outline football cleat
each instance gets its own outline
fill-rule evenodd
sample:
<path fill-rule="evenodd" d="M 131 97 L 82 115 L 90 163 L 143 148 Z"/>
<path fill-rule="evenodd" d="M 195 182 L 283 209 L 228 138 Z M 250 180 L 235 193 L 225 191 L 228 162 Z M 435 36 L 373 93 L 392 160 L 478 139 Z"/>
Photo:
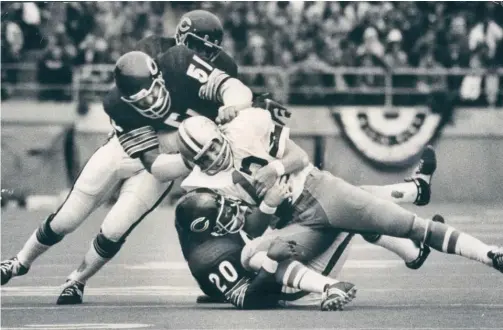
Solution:
<path fill-rule="evenodd" d="M 499 271 L 503 273 L 503 247 L 498 247 L 500 248 L 495 248 L 492 250 L 488 252 L 487 256 L 492 260 L 494 268 Z"/>
<path fill-rule="evenodd" d="M 419 253 L 418 257 L 414 260 L 409 262 L 404 263 L 409 269 L 413 269 L 415 270 L 420 268 L 424 263 L 428 257 L 431 252 L 431 248 L 423 243 L 419 243 L 415 242 L 419 249 Z M 436 214 L 432 219 L 432 221 L 441 223 L 445 223 L 445 222 L 444 218 L 440 215 Z"/>
<path fill-rule="evenodd" d="M 71 280 L 66 280 L 65 287 L 61 293 L 57 301 L 57 305 L 63 305 L 82 304 L 83 300 L 84 289 L 85 285 L 79 282 Z"/>
<path fill-rule="evenodd" d="M 1 276 L 1 285 L 3 285 L 9 282 L 12 277 L 19 276 L 26 274 L 28 272 L 29 268 L 21 264 L 17 258 L 18 257 L 15 257 L 1 262 L 0 266 Z"/>
<path fill-rule="evenodd" d="M 423 152 L 420 160 L 418 166 L 414 169 L 412 174 L 410 178 L 405 179 L 406 182 L 413 182 L 416 184 L 418 191 L 418 195 L 414 204 L 421 206 L 427 205 L 429 203 L 431 195 L 431 183 L 432 177 L 437 167 L 436 153 L 432 146 L 428 145 Z"/>
<path fill-rule="evenodd" d="M 344 306 L 352 301 L 356 296 L 357 289 L 356 289 L 354 284 L 347 282 L 340 282 L 330 285 L 326 285 L 323 293 L 321 299 L 321 307 L 320 305 L 322 311 L 336 311 L 343 310 Z"/>

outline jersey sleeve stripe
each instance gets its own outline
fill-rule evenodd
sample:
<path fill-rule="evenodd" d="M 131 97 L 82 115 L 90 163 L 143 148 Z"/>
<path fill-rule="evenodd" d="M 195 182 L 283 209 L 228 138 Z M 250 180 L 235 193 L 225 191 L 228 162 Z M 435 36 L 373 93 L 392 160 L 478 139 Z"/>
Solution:
<path fill-rule="evenodd" d="M 208 78 L 208 82 L 202 86 L 199 91 L 199 97 L 202 99 L 214 101 L 220 101 L 219 91 L 220 87 L 226 80 L 230 78 L 230 76 L 224 72 L 218 69 L 214 69 L 211 73 Z"/>
<path fill-rule="evenodd" d="M 289 138 L 289 134 L 290 130 L 288 127 L 277 125 L 276 124 L 274 130 L 270 136 L 270 149 L 269 154 L 276 158 L 282 158 L 284 154 L 286 146 L 286 142 Z"/>
<path fill-rule="evenodd" d="M 119 136 L 119 141 L 127 154 L 133 158 L 137 157 L 143 152 L 153 149 L 159 145 L 158 137 L 154 129 L 150 126 L 146 126 L 128 132 Z"/>
<path fill-rule="evenodd" d="M 130 157 L 134 158 L 138 157 L 141 153 L 151 150 L 159 146 L 159 144 L 157 140 L 148 140 L 150 141 L 145 141 L 140 144 L 136 145 L 133 147 L 127 149 L 126 152 Z"/>

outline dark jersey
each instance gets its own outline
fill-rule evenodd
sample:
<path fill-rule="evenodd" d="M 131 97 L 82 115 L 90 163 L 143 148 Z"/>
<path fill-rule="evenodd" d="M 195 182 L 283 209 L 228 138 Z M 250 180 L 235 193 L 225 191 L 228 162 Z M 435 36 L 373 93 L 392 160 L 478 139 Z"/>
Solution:
<path fill-rule="evenodd" d="M 162 37 L 157 35 L 153 35 L 142 39 L 139 41 L 131 51 L 135 50 L 143 52 L 154 58 L 156 58 L 160 55 L 176 45 L 176 40 L 172 37 Z M 225 72 L 234 78 L 237 78 L 238 72 L 238 67 L 237 65 L 230 55 L 228 55 L 225 51 L 221 50 L 210 62 L 217 68 Z"/>
<path fill-rule="evenodd" d="M 115 86 L 104 98 L 103 105 L 105 112 L 110 116 L 112 125 L 125 151 L 132 157 L 137 157 L 144 152 L 157 148 L 159 144 L 155 132 L 176 130 L 180 123 L 189 116 L 202 115 L 214 120 L 218 114 L 218 108 L 223 104 L 219 97 L 219 89 L 222 84 L 231 77 L 225 70 L 237 71 L 235 63 L 230 57 L 222 55 L 215 58 L 216 63 L 210 63 L 202 58 L 193 51 L 183 46 L 173 46 L 156 58 L 157 63 L 165 81 L 166 87 L 170 96 L 169 110 L 163 118 L 155 119 L 144 117 L 128 104 L 121 100 L 119 90 Z"/>
<path fill-rule="evenodd" d="M 234 287 L 242 282 L 245 282 L 254 275 L 245 270 L 241 264 L 241 253 L 244 243 L 235 235 L 220 237 L 215 237 L 193 247 L 187 254 L 187 260 L 191 273 L 205 294 L 214 297 L 225 298 Z"/>
<path fill-rule="evenodd" d="M 184 233 L 175 220 L 175 222 L 183 255 L 188 263 L 190 271 L 202 291 L 209 296 L 227 300 L 237 307 L 243 309 L 251 309 L 270 308 L 275 306 L 280 296 L 281 287 L 272 277 L 265 281 L 254 273 L 244 269 L 241 263 L 241 253 L 245 243 L 240 234 L 230 234 L 220 237 L 213 237 L 203 242 L 192 241 L 190 233 Z"/>

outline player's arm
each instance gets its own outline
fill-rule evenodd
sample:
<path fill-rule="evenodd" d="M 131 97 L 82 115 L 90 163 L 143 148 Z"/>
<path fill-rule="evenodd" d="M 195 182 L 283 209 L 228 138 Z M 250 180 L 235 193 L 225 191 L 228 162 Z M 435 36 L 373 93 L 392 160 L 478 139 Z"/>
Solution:
<path fill-rule="evenodd" d="M 252 91 L 238 79 L 231 76 L 227 73 L 214 67 L 215 66 L 194 53 L 190 57 L 188 67 L 186 73 L 192 79 L 192 83 L 196 84 L 199 98 L 219 103 L 226 107 L 229 106 L 246 105 L 251 106 L 253 97 Z"/>
<path fill-rule="evenodd" d="M 283 176 L 275 182 L 273 186 L 269 189 L 267 191 L 259 207 L 254 210 L 251 214 L 247 215 L 244 230 L 253 237 L 258 237 L 262 235 L 268 227 L 272 227 L 272 224 L 277 222 L 278 219 L 275 214 L 279 205 L 292 196 L 287 176 Z"/>
<path fill-rule="evenodd" d="M 306 152 L 293 141 L 289 137 L 290 130 L 288 127 L 279 125 L 272 122 L 270 114 L 266 111 L 267 121 L 270 126 L 269 130 L 270 134 L 269 143 L 269 154 L 276 159 L 254 173 L 254 184 L 260 198 L 269 190 L 279 177 L 301 170 L 309 165 L 309 158 Z"/>
<path fill-rule="evenodd" d="M 169 154 L 161 153 L 159 141 L 157 133 L 153 127 L 149 126 L 142 127 L 122 132 L 118 134 L 118 139 L 126 153 L 132 158 L 139 158 L 145 169 L 151 173 L 154 177 L 160 181 L 171 181 L 179 177 L 190 173 L 190 169 L 186 165 L 182 158 L 179 154 Z"/>
<path fill-rule="evenodd" d="M 163 182 L 166 181 L 171 181 L 183 176 L 188 175 L 191 171 L 179 153 L 175 154 L 170 154 L 160 153 L 159 148 L 148 151 L 141 154 L 140 158 L 146 169 L 158 180 Z"/>

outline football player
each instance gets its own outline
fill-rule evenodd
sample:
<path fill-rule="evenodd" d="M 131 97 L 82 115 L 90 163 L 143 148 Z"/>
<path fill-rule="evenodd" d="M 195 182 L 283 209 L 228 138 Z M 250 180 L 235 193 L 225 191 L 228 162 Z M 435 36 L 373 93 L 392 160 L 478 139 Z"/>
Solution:
<path fill-rule="evenodd" d="M 249 242 L 246 236 L 260 236 L 264 228 L 257 228 L 249 225 L 255 221 L 256 211 L 266 217 L 266 223 L 272 222 L 271 216 L 258 210 L 250 211 L 252 207 L 231 198 L 222 196 L 206 188 L 199 188 L 190 192 L 178 202 L 176 216 L 176 226 L 183 254 L 193 275 L 206 295 L 203 300 L 201 296 L 197 301 L 218 302 L 226 296 L 233 297 L 227 290 L 223 290 L 224 295 L 218 290 L 221 286 L 208 282 L 209 273 L 221 275 L 222 271 L 214 271 L 221 262 L 232 265 L 237 274 L 244 272 L 248 275 L 260 270 L 265 256 L 255 252 L 279 248 L 275 243 L 278 236 L 284 240 L 297 242 L 300 252 L 297 261 L 305 262 L 311 271 L 306 271 L 302 264 L 284 260 L 281 268 L 285 270 L 290 266 L 298 272 L 305 273 L 301 280 L 295 282 L 295 276 L 286 276 L 280 273 L 275 277 L 277 282 L 284 285 L 277 298 L 282 306 L 309 306 L 321 304 L 322 310 L 339 310 L 353 298 L 356 290 L 351 283 L 339 283 L 333 280 L 341 269 L 347 257 L 347 250 L 353 235 L 335 230 L 317 230 L 297 225 L 290 225 L 283 229 L 270 231 L 259 238 Z M 430 252 L 429 247 L 414 244 L 410 240 L 388 237 L 374 237 L 374 240 L 366 239 L 387 248 L 402 257 L 409 268 L 417 269 L 424 263 Z M 423 154 L 420 164 L 413 173 L 417 175 L 436 169 L 435 152 L 429 146 Z M 290 190 L 286 189 L 278 193 L 275 185 L 264 196 L 264 204 L 275 208 L 286 198 L 290 197 Z M 226 282 L 225 289 L 231 290 L 239 280 L 229 282 L 233 277 L 219 275 Z M 253 293 L 259 292 L 260 288 L 255 282 Z M 213 236 L 200 234 L 206 230 L 211 231 Z M 212 239 L 225 234 L 229 239 Z M 272 193 L 284 198 L 268 197 Z M 435 221 L 444 221 L 438 215 Z M 225 244 L 232 239 L 231 247 Z M 271 287 L 265 286 L 263 290 L 268 291 Z"/>
<path fill-rule="evenodd" d="M 188 193 L 180 199 L 177 205 L 175 223 L 182 249 L 190 270 L 202 290 L 210 297 L 231 302 L 237 307 L 245 309 L 268 308 L 274 307 L 285 296 L 282 292 L 282 286 L 294 284 L 283 281 L 289 277 L 274 274 L 287 271 L 289 265 L 295 265 L 295 274 L 301 274 L 304 280 L 300 280 L 295 285 L 304 291 L 322 294 L 321 305 L 322 310 L 340 309 L 354 298 L 356 290 L 353 284 L 324 276 L 294 260 L 300 258 L 299 254 L 313 254 L 303 248 L 298 248 L 295 242 L 276 240 L 269 246 L 267 254 L 250 257 L 246 256 L 246 265 L 242 264 L 245 243 L 249 241 L 247 224 L 251 223 L 244 219 L 256 216 L 270 217 L 257 209 L 252 210 L 243 202 L 224 197 L 207 188 L 199 188 Z M 269 190 L 263 199 L 272 204 L 278 204 L 291 194 L 284 179 Z M 281 263 L 280 271 L 277 267 L 268 267 L 273 261 Z M 303 255 L 302 259 L 310 258 Z M 266 256 L 269 262 L 263 260 Z"/>
<path fill-rule="evenodd" d="M 376 197 L 367 191 L 352 185 L 326 171 L 321 171 L 301 157 L 297 163 L 307 163 L 301 171 L 292 172 L 291 163 L 286 163 L 277 150 L 288 153 L 286 149 L 296 144 L 288 138 L 288 131 L 283 128 L 283 134 L 278 135 L 279 141 L 270 147 L 270 137 L 275 128 L 269 113 L 265 111 L 242 110 L 234 120 L 219 129 L 216 124 L 202 117 L 193 117 L 184 121 L 177 132 L 180 152 L 186 163 L 195 168 L 182 184 L 198 186 L 202 183 L 207 187 L 243 200 L 257 204 L 265 211 L 277 211 L 261 202 L 254 189 L 246 189 L 245 186 L 251 186 L 256 173 L 261 172 L 276 180 L 283 175 L 288 174 L 292 189 L 292 197 L 290 203 L 290 222 L 316 229 L 326 229 L 337 228 L 351 231 L 373 233 L 396 237 L 407 238 L 419 242 L 444 253 L 455 254 L 480 262 L 503 272 L 503 248 L 487 245 L 474 237 L 445 224 L 428 219 L 424 219 L 387 200 Z M 243 189 L 236 189 L 233 183 L 239 184 Z"/>
<path fill-rule="evenodd" d="M 116 189 L 120 187 L 120 196 L 105 218 L 99 233 L 95 238 L 82 263 L 69 277 L 58 300 L 57 304 L 73 304 L 82 303 L 85 283 L 118 252 L 128 235 L 161 201 L 167 194 L 172 186 L 171 182 L 158 180 L 148 171 L 156 171 L 156 164 L 147 171 L 140 160 L 133 158 L 144 154 L 148 151 L 155 152 L 157 140 L 148 134 L 153 127 L 159 131 L 174 132 L 181 119 L 190 114 L 188 107 L 201 108 L 203 114 L 215 119 L 220 112 L 222 120 L 232 119 L 232 108 L 219 109 L 212 100 L 202 100 L 196 95 L 189 95 L 197 86 L 182 83 L 171 90 L 171 95 L 167 92 L 164 78 L 169 79 L 167 85 L 171 87 L 184 79 L 192 80 L 207 89 L 199 88 L 202 98 L 221 97 L 223 87 L 228 91 L 232 91 L 234 86 L 241 86 L 234 78 L 237 74 L 237 65 L 220 47 L 223 34 L 222 25 L 216 16 L 206 11 L 193 11 L 183 16 L 177 28 L 175 38 L 148 37 L 139 42 L 135 49 L 143 51 L 128 53 L 117 62 L 116 75 L 117 85 L 104 99 L 104 109 L 111 116 L 114 135 L 92 155 L 82 170 L 66 200 L 57 211 L 50 215 L 30 237 L 17 256 L 1 263 L 1 285 L 6 284 L 12 277 L 26 274 L 32 264 L 38 257 L 73 231 Z M 178 56 L 171 54 L 171 69 L 160 68 L 152 58 L 172 48 Z M 181 94 L 200 100 L 200 106 L 185 103 Z M 241 88 L 246 95 L 238 94 L 245 100 L 251 92 L 246 88 Z M 199 55 L 185 47 L 190 47 L 199 51 Z M 167 56 L 161 58 L 161 63 L 165 64 Z M 183 69 L 184 61 L 189 61 Z M 135 86 L 143 90 L 135 91 Z M 185 57 L 181 54 L 190 54 Z"/>

